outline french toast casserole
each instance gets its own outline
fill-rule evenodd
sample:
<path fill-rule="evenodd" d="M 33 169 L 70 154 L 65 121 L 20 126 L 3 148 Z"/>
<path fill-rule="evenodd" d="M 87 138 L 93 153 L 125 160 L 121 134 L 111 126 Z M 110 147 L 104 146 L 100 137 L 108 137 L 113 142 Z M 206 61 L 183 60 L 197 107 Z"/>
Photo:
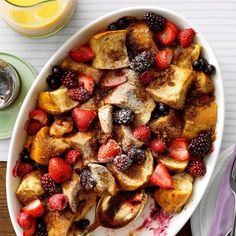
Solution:
<path fill-rule="evenodd" d="M 131 16 L 125 16 L 110 24 L 106 31 L 97 33 L 85 44 L 78 43 L 78 47 L 71 49 L 60 65 L 53 65 L 51 74 L 45 79 L 49 89 L 39 94 L 36 108 L 30 112 L 25 128 L 28 136 L 13 170 L 13 175 L 21 179 L 16 194 L 23 207 L 16 218 L 25 236 L 42 235 L 56 236 L 79 235 L 91 224 L 86 217 L 87 213 L 101 199 L 110 195 L 110 209 L 112 201 L 118 195 L 134 204 L 130 209 L 134 209 L 138 201 L 131 201 L 141 190 L 153 198 L 162 211 L 172 214 L 178 214 L 191 196 L 194 178 L 204 176 L 206 170 L 204 159 L 213 149 L 213 143 L 216 137 L 215 130 L 217 115 L 217 106 L 214 95 L 214 84 L 211 77 L 215 72 L 215 67 L 208 62 L 201 53 L 201 46 L 196 39 L 197 33 L 192 28 L 182 29 L 172 22 L 162 16 L 152 12 L 146 12 L 141 20 Z M 112 214 L 107 211 L 108 216 L 115 218 L 120 206 L 116 204 Z"/>

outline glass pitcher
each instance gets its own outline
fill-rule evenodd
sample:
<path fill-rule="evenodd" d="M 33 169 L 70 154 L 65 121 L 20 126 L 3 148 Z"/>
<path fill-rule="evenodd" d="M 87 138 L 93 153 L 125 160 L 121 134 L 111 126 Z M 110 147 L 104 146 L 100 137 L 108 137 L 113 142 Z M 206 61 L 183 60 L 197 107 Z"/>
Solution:
<path fill-rule="evenodd" d="M 48 36 L 53 34 L 60 30 L 71 18 L 75 10 L 76 6 L 76 0 L 0 0 L 0 16 L 4 19 L 6 23 L 16 31 L 27 36 L 34 38 L 39 38 Z"/>

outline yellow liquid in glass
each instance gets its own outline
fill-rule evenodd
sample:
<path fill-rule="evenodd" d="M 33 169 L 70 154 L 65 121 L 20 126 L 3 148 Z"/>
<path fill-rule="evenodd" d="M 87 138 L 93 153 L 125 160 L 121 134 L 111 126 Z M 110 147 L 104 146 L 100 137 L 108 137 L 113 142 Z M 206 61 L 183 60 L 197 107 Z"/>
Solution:
<path fill-rule="evenodd" d="M 57 0 L 50 2 L 46 2 L 36 6 L 28 8 L 13 8 L 10 13 L 10 16 L 14 22 L 24 26 L 25 27 L 33 27 L 42 26 L 46 24 L 52 23 L 52 21 L 56 20 L 56 16 L 57 16 L 60 9 L 61 9 L 61 5 L 59 0 Z M 22 0 L 12 0 L 9 2 L 11 2 L 18 5 L 22 4 L 26 5 L 26 1 Z M 29 4 L 33 4 L 38 2 L 40 1 L 32 0 L 28 0 L 27 3 Z"/>

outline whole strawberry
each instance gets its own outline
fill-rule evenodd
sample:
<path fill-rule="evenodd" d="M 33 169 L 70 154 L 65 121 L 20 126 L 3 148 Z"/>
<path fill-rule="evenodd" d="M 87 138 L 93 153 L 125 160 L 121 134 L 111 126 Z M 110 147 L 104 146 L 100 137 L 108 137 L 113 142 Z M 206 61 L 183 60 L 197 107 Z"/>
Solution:
<path fill-rule="evenodd" d="M 153 152 L 158 153 L 163 153 L 166 149 L 166 145 L 164 141 L 157 139 L 153 139 L 150 144 L 150 148 Z"/>
<path fill-rule="evenodd" d="M 75 150 L 70 150 L 66 153 L 65 158 L 66 162 L 70 164 L 70 165 L 74 165 L 79 159 L 81 155 L 79 151 Z"/>
<path fill-rule="evenodd" d="M 133 133 L 135 138 L 136 138 L 142 141 L 148 141 L 150 139 L 151 133 L 150 128 L 144 125 L 140 126 L 139 126 L 135 128 Z"/>
<path fill-rule="evenodd" d="M 72 173 L 72 169 L 71 165 L 69 165 L 66 161 L 61 158 L 57 157 L 55 157 L 50 159 L 48 168 L 50 176 L 51 176 L 54 181 L 58 183 L 62 183 L 68 181 L 71 177 Z"/>
<path fill-rule="evenodd" d="M 67 205 L 68 201 L 68 198 L 63 194 L 57 194 L 53 195 L 53 196 L 49 198 L 48 203 L 47 203 L 50 210 L 53 211 L 61 211 L 65 209 Z"/>
<path fill-rule="evenodd" d="M 184 48 L 190 46 L 193 41 L 196 34 L 196 32 L 191 28 L 187 29 L 185 29 L 179 33 L 178 38 L 179 44 Z"/>
<path fill-rule="evenodd" d="M 206 172 L 206 168 L 204 163 L 202 159 L 200 158 L 192 158 L 189 163 L 187 169 L 187 170 L 191 176 L 196 177 L 204 176 Z"/>

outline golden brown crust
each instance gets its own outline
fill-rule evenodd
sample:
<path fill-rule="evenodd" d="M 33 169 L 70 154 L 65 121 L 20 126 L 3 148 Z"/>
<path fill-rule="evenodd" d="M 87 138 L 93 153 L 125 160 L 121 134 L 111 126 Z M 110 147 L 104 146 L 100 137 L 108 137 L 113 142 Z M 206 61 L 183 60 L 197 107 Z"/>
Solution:
<path fill-rule="evenodd" d="M 32 201 L 37 199 L 43 195 L 44 191 L 44 190 L 41 184 L 41 172 L 37 170 L 38 171 L 34 171 L 26 175 L 22 180 L 17 190 L 16 189 L 16 194 L 19 200 L 24 204 L 30 203 Z"/>
<path fill-rule="evenodd" d="M 90 46 L 96 55 L 92 63 L 95 68 L 102 69 L 116 69 L 128 67 L 130 62 L 128 57 L 127 50 L 125 45 L 126 37 L 126 30 L 119 30 L 117 31 L 107 31 L 93 36 L 89 42 Z"/>
<path fill-rule="evenodd" d="M 176 213 L 180 212 L 182 208 L 186 203 L 190 196 L 192 192 L 192 186 L 193 178 L 188 174 L 183 172 L 175 175 L 173 177 L 174 184 L 174 188 L 172 189 L 166 189 L 160 188 L 155 191 L 154 196 L 155 201 L 163 208 L 163 210 L 169 213 Z"/>

